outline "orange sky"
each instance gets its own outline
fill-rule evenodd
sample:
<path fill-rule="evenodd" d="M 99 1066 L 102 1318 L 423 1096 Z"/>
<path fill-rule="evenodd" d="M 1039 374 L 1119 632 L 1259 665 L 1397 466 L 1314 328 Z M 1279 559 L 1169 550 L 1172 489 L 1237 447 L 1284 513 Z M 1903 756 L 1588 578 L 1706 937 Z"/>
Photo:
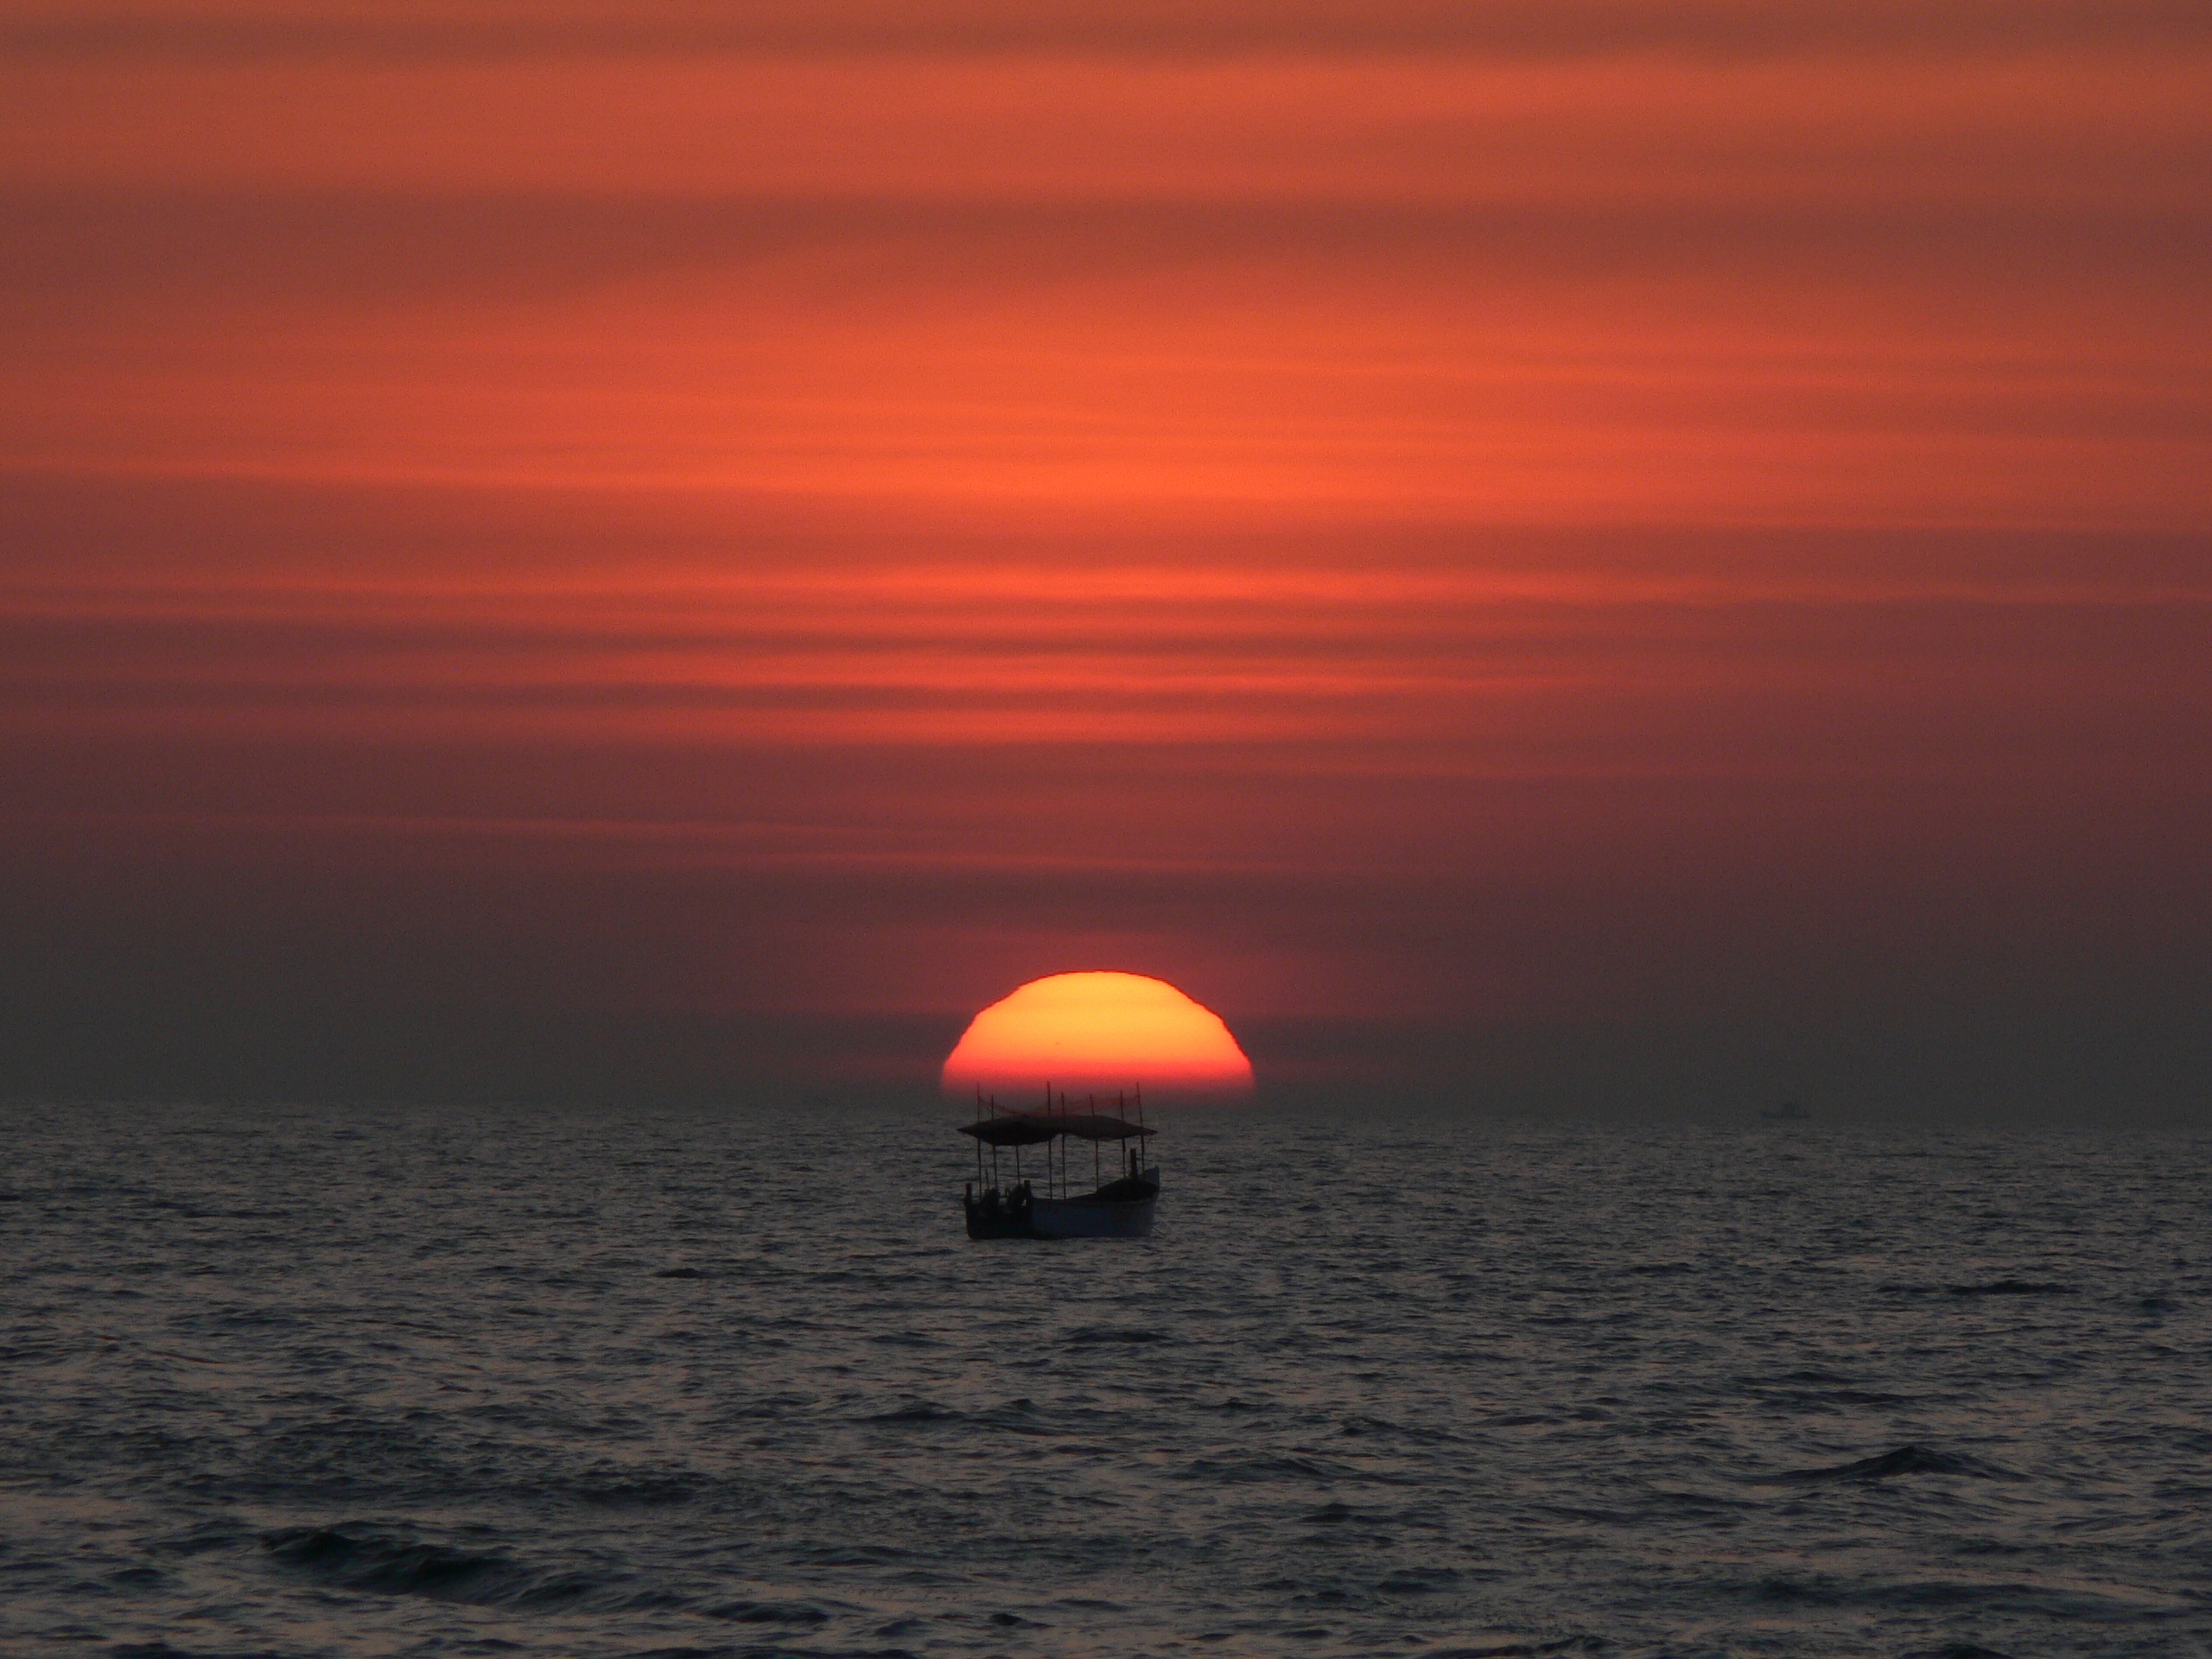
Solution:
<path fill-rule="evenodd" d="M 1895 1109 L 1961 1086 L 2109 1111 L 2203 1096 L 2212 591 L 2212 22 L 2182 5 L 1132 6 L 603 5 L 524 4 L 0 6 L 0 731 L 13 1089 L 417 1092 L 715 1091 L 927 1077 L 968 1014 L 1030 976 L 1089 966 L 1163 975 L 1227 1015 L 1268 1078 L 1619 1106 L 1812 1094 Z"/>

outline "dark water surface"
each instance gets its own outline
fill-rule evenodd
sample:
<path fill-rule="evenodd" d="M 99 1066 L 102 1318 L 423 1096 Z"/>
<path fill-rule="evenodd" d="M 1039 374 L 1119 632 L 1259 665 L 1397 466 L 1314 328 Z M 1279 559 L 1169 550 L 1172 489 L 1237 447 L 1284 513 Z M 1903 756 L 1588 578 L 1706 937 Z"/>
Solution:
<path fill-rule="evenodd" d="M 613 1120 L 517 1112 L 11 1108 L 0 1116 L 0 1638 L 10 1652 L 175 1654 L 1811 1654 L 2208 1655 L 2212 1643 L 2212 1139 L 1591 1129 L 1548 1132 L 1416 1117 L 1208 1116 L 1171 1127 L 1160 1233 L 1146 1243 L 970 1244 L 958 1236 L 964 1145 L 940 1120 L 707 1114 Z"/>

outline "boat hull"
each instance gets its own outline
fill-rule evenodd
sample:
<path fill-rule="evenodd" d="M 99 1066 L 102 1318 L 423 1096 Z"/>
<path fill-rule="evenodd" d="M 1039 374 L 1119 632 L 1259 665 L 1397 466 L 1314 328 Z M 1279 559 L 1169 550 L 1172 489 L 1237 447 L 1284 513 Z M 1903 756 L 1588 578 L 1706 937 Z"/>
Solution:
<path fill-rule="evenodd" d="M 1140 1199 L 1111 1201 L 1033 1199 L 1031 1208 L 1034 1236 L 1041 1238 L 1145 1237 L 1152 1232 L 1157 1194 Z"/>
<path fill-rule="evenodd" d="M 1018 1189 L 1010 1203 L 1001 1203 L 995 1192 L 981 1201 L 970 1195 L 966 1203 L 968 1236 L 972 1239 L 1011 1238 L 1052 1239 L 1146 1237 L 1152 1232 L 1159 1189 L 1156 1179 L 1139 1179 L 1113 1183 L 1097 1193 L 1057 1198 L 1036 1197 Z"/>

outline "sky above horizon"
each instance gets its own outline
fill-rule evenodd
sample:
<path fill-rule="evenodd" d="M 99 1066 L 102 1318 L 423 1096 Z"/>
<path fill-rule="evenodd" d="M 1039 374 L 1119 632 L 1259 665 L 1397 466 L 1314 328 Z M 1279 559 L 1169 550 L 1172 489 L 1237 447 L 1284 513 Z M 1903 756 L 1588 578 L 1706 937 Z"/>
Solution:
<path fill-rule="evenodd" d="M 968 1016 L 1029 978 L 1081 968 L 1157 975 L 1222 1014 L 1278 1091 L 1427 1090 L 1500 1108 L 1742 1109 L 1789 1094 L 1827 1110 L 2201 1117 L 2212 1081 L 2212 17 L 2180 4 L 1119 4 L 142 3 L 0 6 L 0 1093 L 700 1096 L 926 1088 Z"/>

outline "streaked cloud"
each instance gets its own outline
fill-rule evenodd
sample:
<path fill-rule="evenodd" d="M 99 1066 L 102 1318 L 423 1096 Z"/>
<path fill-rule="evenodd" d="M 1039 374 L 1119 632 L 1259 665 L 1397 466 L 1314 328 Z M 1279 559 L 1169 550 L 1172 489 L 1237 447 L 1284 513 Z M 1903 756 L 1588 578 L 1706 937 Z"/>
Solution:
<path fill-rule="evenodd" d="M 2034 1024 L 2047 1059 L 2145 1021 L 2185 1061 L 2206 977 L 2202 733 L 2212 711 L 2212 29 L 2197 6 L 1303 5 L 16 5 L 0 38 L 0 756 L 16 1037 L 62 1070 L 117 997 L 169 1009 L 177 1054 L 234 1052 L 255 1009 L 343 1004 L 348 1052 L 421 1026 L 429 997 L 530 1077 L 531 1046 L 600 1019 L 691 1046 L 675 1077 L 833 1065 L 838 1028 L 870 1077 L 940 1017 L 1054 969 L 1115 965 L 1182 982 L 1314 1077 L 1376 1071 L 1363 1030 L 1467 1063 L 1501 1021 L 1706 1044 L 1719 1077 L 1749 1032 L 1913 1031 L 1946 1008 L 1976 1031 Z"/>
<path fill-rule="evenodd" d="M 1191 55 L 1391 50 L 1553 56 L 1643 51 L 1729 56 L 1825 49 L 1934 53 L 2123 44 L 2202 43 L 2209 32 L 2200 8 L 2171 0 L 2025 0 L 1758 3 L 1738 0 L 1523 0 L 1474 6 L 1430 0 L 1213 0 L 1204 5 L 1086 0 L 1045 8 L 993 0 L 890 3 L 879 0 L 384 0 L 373 4 L 285 4 L 265 0 L 108 0 L 91 4 L 20 0 L 0 29 L 0 40 L 19 52 L 233 55 L 296 54 L 508 56 L 527 53 L 745 51 L 992 53 L 1012 51 Z"/>

